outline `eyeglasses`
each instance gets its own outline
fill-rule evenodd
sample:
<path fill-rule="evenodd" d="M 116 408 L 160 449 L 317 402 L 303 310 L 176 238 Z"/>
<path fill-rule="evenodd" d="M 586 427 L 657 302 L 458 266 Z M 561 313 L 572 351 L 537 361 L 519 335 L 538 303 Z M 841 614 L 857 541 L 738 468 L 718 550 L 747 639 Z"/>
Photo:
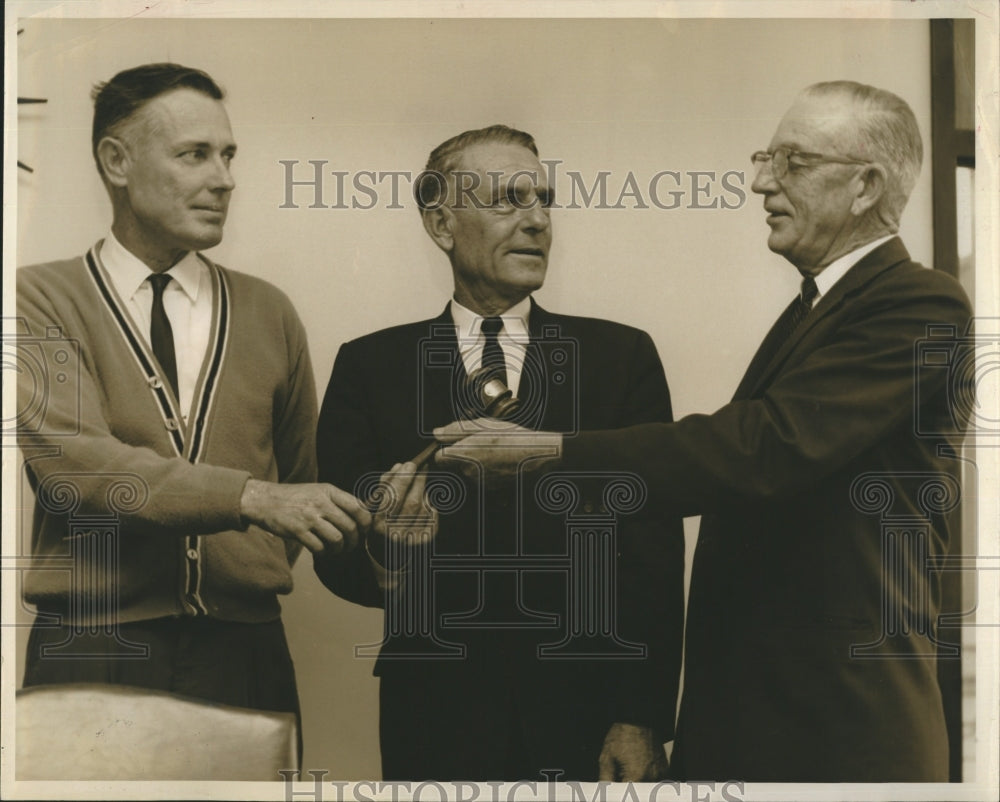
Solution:
<path fill-rule="evenodd" d="M 852 164 L 868 164 L 872 162 L 856 159 L 830 156 L 823 154 L 797 151 L 786 147 L 779 147 L 771 151 L 756 150 L 751 156 L 751 160 L 758 172 L 765 163 L 770 163 L 773 178 L 779 181 L 786 176 L 790 168 L 801 168 L 814 166 L 823 163 Z"/>

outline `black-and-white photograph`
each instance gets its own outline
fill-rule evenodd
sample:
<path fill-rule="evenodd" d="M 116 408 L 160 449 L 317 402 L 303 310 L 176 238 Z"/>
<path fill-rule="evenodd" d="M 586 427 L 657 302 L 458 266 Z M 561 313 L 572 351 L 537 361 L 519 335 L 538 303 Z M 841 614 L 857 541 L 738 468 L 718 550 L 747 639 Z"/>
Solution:
<path fill-rule="evenodd" d="M 186 799 L 726 802 L 759 799 L 994 799 L 998 798 L 1000 593 L 1000 318 L 997 199 L 1000 195 L 1000 11 L 993 2 L 459 3 L 21 2 L 6 5 L 3 315 L 2 794 L 5 799 Z"/>

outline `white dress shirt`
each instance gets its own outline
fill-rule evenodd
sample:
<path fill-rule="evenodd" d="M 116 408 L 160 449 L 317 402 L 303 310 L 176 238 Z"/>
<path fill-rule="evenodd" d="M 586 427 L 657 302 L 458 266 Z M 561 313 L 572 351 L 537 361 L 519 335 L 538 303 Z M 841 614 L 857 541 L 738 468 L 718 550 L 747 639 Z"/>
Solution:
<path fill-rule="evenodd" d="M 497 339 L 505 358 L 507 369 L 507 387 L 517 396 L 524 362 L 529 340 L 528 319 L 530 315 L 531 303 L 529 296 L 500 315 L 504 323 Z M 483 317 L 465 307 L 453 298 L 450 305 L 452 319 L 455 324 L 459 352 L 466 370 L 470 374 L 482 365 L 485 337 L 481 329 Z"/>
<path fill-rule="evenodd" d="M 813 301 L 813 307 L 850 269 L 869 253 L 881 245 L 899 235 L 897 234 L 889 234 L 868 243 L 840 257 L 832 262 L 814 277 L 818 292 Z"/>
<path fill-rule="evenodd" d="M 180 411 L 186 420 L 192 403 L 195 389 L 209 343 L 212 322 L 213 292 L 209 270 L 194 252 L 189 252 L 167 272 L 174 279 L 166 285 L 163 295 L 164 308 L 171 325 L 176 359 Z M 100 249 L 100 258 L 109 275 L 115 289 L 124 302 L 129 313 L 149 344 L 153 290 L 147 279 L 152 272 L 149 267 L 127 249 L 109 232 Z"/>

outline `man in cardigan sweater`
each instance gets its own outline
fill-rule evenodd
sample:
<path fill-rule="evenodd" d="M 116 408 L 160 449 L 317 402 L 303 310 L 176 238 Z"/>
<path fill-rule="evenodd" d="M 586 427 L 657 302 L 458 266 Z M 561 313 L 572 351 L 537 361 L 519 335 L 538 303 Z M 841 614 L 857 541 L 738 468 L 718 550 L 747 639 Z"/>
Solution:
<path fill-rule="evenodd" d="M 108 682 L 156 688 L 244 707 L 298 712 L 295 678 L 280 619 L 277 595 L 291 592 L 291 565 L 302 547 L 335 553 L 356 539 L 372 520 L 363 506 L 346 492 L 315 482 L 315 392 L 305 333 L 287 297 L 264 281 L 220 267 L 198 252 L 220 242 L 233 182 L 229 166 L 236 149 L 218 85 L 204 72 L 171 64 L 152 64 L 124 71 L 96 90 L 92 151 L 114 207 L 111 232 L 82 258 L 19 269 L 17 276 L 21 352 L 39 371 L 22 371 L 19 383 L 19 442 L 36 501 L 32 537 L 33 564 L 25 579 L 25 597 L 39 611 L 28 645 L 24 685 L 73 682 Z"/>

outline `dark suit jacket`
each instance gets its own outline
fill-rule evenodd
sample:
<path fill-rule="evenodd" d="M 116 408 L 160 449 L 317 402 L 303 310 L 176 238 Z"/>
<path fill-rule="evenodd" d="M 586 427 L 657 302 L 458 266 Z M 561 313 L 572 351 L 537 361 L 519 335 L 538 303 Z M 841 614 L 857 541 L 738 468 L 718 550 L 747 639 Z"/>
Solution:
<path fill-rule="evenodd" d="M 704 515 L 692 570 L 684 687 L 674 765 L 684 778 L 771 781 L 947 781 L 948 745 L 936 672 L 934 627 L 940 600 L 940 577 L 933 563 L 946 552 L 950 537 L 948 514 L 958 502 L 954 457 L 963 423 L 949 408 L 949 379 L 955 388 L 956 372 L 948 367 L 949 344 L 965 333 L 971 312 L 965 295 L 953 278 L 912 263 L 900 240 L 894 238 L 861 260 L 824 296 L 769 365 L 744 379 L 735 399 L 713 415 L 691 415 L 671 425 L 647 425 L 624 432 L 583 433 L 564 442 L 564 467 L 636 468 L 650 483 L 653 496 L 670 512 Z M 932 323 L 946 328 L 933 332 L 937 357 L 922 356 Z"/>
<path fill-rule="evenodd" d="M 539 660 L 536 648 L 566 638 L 570 587 L 566 570 L 545 560 L 566 558 L 568 515 L 594 529 L 608 524 L 601 511 L 617 503 L 605 495 L 606 479 L 571 477 L 580 495 L 572 509 L 559 508 L 559 489 L 539 490 L 534 479 L 496 489 L 441 472 L 439 490 L 432 493 L 441 509 L 440 530 L 428 556 L 435 569 L 432 582 L 416 570 L 406 577 L 407 592 L 384 595 L 377 587 L 368 557 L 361 548 L 345 557 L 315 559 L 317 575 L 336 594 L 364 605 L 388 606 L 386 639 L 376 669 L 384 681 L 398 678 L 417 699 L 438 674 L 433 661 L 410 659 L 422 642 L 389 624 L 402 606 L 430 598 L 434 638 L 463 647 L 462 664 L 490 678 L 480 692 L 501 694 L 505 686 L 523 701 L 521 725 L 540 741 L 578 738 L 583 713 L 601 718 L 604 729 L 616 720 L 655 727 L 664 740 L 672 738 L 683 627 L 683 535 L 679 517 L 654 516 L 642 521 L 615 519 L 617 630 L 620 640 L 644 646 L 646 659 Z M 320 479 L 365 494 L 364 480 L 416 455 L 431 438 L 431 429 L 463 416 L 462 389 L 465 375 L 448 309 L 436 319 L 385 329 L 341 346 L 319 418 L 318 449 Z M 608 321 L 552 314 L 533 303 L 530 319 L 530 340 L 518 394 L 523 404 L 518 420 L 538 429 L 608 428 L 671 419 L 669 392 L 655 346 L 645 332 Z M 504 575 L 462 569 L 482 563 L 479 555 L 514 556 L 520 546 L 524 567 Z M 468 732 L 447 732 L 423 720 L 420 737 L 447 744 L 471 740 Z M 384 760 L 387 729 L 412 725 L 408 710 L 382 710 Z M 479 615 L 479 620 L 510 621 L 540 625 L 485 628 L 445 617 L 460 614 Z M 519 591 L 510 577 L 518 575 Z M 595 780 L 597 752 L 592 757 Z"/>

